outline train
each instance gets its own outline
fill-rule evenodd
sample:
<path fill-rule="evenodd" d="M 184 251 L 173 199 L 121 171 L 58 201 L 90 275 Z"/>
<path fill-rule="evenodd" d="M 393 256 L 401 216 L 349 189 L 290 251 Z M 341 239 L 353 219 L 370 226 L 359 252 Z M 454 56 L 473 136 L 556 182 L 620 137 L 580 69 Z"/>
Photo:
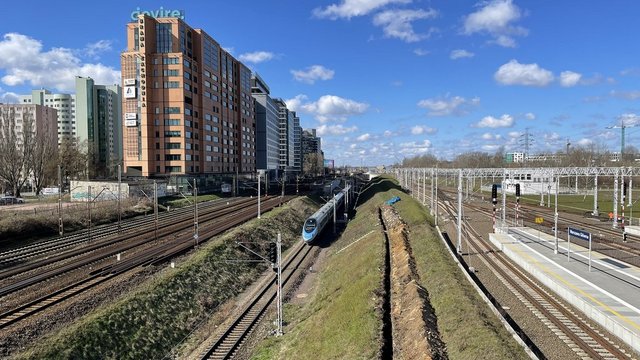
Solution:
<path fill-rule="evenodd" d="M 331 220 L 333 216 L 334 201 L 332 199 L 324 205 L 306 220 L 302 229 L 302 238 L 305 243 L 309 244 L 313 242 Z M 350 189 L 349 185 L 335 195 L 335 201 L 336 211 L 340 209 L 345 203 L 346 194 Z"/>

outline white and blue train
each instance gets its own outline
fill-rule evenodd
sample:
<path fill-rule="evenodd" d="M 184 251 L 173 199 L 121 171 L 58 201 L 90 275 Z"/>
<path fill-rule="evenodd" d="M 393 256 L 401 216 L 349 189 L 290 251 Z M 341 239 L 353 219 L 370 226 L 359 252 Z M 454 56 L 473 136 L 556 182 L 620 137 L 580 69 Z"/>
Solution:
<path fill-rule="evenodd" d="M 332 199 L 325 204 L 305 221 L 302 231 L 302 237 L 304 242 L 308 244 L 312 243 L 322 231 L 326 224 L 332 220 L 333 214 L 334 200 Z M 344 205 L 346 194 L 350 187 L 348 185 L 347 187 L 335 195 L 335 200 L 336 212 Z"/>

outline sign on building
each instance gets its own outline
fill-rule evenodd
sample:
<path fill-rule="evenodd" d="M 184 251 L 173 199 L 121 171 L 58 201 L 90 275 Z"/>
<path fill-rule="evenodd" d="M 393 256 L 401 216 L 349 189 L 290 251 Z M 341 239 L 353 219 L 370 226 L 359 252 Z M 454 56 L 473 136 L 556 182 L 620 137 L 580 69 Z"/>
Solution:
<path fill-rule="evenodd" d="M 136 87 L 134 86 L 125 86 L 124 94 L 125 98 L 130 99 L 135 99 L 136 97 Z"/>

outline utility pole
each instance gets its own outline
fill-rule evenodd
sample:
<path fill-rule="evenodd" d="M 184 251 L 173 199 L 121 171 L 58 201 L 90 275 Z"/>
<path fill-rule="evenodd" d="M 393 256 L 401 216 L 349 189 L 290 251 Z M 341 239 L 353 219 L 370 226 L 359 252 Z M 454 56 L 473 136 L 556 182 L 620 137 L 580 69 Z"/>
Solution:
<path fill-rule="evenodd" d="M 462 231 L 462 199 L 463 195 L 462 182 L 462 169 L 459 169 L 458 180 L 458 224 L 457 222 L 458 231 L 457 248 L 458 254 L 461 254 Z"/>
<path fill-rule="evenodd" d="M 336 196 L 334 193 L 333 197 L 332 202 L 333 200 L 333 230 L 334 236 L 336 233 Z"/>
<path fill-rule="evenodd" d="M 91 242 L 91 225 L 92 227 L 91 218 L 91 204 L 92 200 L 91 191 L 91 186 L 88 186 L 87 202 L 88 206 L 89 223 L 88 224 L 88 241 Z"/>
<path fill-rule="evenodd" d="M 62 186 L 62 176 L 61 165 L 58 165 L 58 190 L 59 194 L 58 201 L 58 206 L 59 228 L 59 235 L 63 237 L 64 231 L 63 221 L 62 202 L 62 195 L 63 191 Z"/>
<path fill-rule="evenodd" d="M 154 239 L 157 240 L 158 238 L 158 233 L 157 235 L 158 229 L 158 204 L 157 187 L 157 183 L 155 179 L 153 182 L 154 193 L 153 197 L 154 205 L 153 203 L 154 209 Z"/>
<path fill-rule="evenodd" d="M 598 174 L 596 171 L 594 179 L 594 202 L 593 207 L 594 205 L 593 215 L 595 216 L 599 216 L 598 196 Z"/>
<path fill-rule="evenodd" d="M 261 211 L 260 207 L 261 203 L 261 176 L 263 171 L 259 169 L 258 174 L 258 184 L 257 182 L 258 190 L 258 209 L 257 218 L 260 219 L 261 215 Z"/>
<path fill-rule="evenodd" d="M 556 173 L 555 192 L 555 201 L 554 222 L 554 235 L 555 241 L 554 254 L 557 254 L 558 250 L 558 216 L 559 218 L 558 209 L 558 203 L 559 183 L 560 185 L 559 178 L 559 177 Z"/>
<path fill-rule="evenodd" d="M 616 171 L 614 178 L 614 182 L 613 203 L 613 221 L 612 228 L 618 228 L 617 220 L 618 214 L 618 186 L 619 182 L 618 181 L 619 173 L 617 168 Z"/>
<path fill-rule="evenodd" d="M 194 233 L 193 237 L 194 237 L 195 246 L 199 245 L 198 244 L 199 235 L 198 230 L 199 230 L 198 219 L 198 203 L 197 198 L 198 194 L 197 183 L 197 179 L 194 178 L 193 188 L 194 194 Z"/>
<path fill-rule="evenodd" d="M 119 163 L 117 167 L 118 169 L 118 231 L 120 234 L 121 230 L 121 166 Z"/>
<path fill-rule="evenodd" d="M 277 281 L 278 285 L 277 292 L 277 311 L 278 323 L 277 336 L 283 335 L 283 307 L 282 284 L 282 278 L 281 274 L 282 270 L 281 245 L 281 233 L 278 233 L 277 240 Z"/>

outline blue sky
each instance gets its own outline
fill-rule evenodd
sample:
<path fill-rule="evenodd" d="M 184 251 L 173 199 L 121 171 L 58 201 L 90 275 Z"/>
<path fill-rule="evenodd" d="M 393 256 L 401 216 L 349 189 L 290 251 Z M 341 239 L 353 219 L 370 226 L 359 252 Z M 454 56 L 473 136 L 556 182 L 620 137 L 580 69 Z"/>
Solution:
<path fill-rule="evenodd" d="M 587 1 L 517 0 L 470 1 L 382 0 L 344 0 L 322 1 L 275 0 L 271 1 L 204 1 L 154 2 L 150 1 L 58 2 L 55 7 L 43 5 L 51 2 L 9 2 L 3 5 L 5 16 L 0 26 L 0 101 L 9 102 L 18 94 L 28 93 L 34 88 L 44 87 L 56 91 L 72 91 L 74 75 L 91 76 L 100 83 L 119 83 L 119 55 L 125 46 L 125 25 L 133 10 L 182 9 L 186 14 L 185 21 L 193 27 L 204 29 L 230 52 L 260 74 L 271 88 L 272 96 L 282 98 L 300 114 L 303 128 L 317 128 L 322 137 L 326 158 L 336 159 L 336 164 L 389 164 L 407 157 L 429 153 L 448 160 L 463 152 L 478 151 L 493 153 L 502 146 L 508 151 L 522 151 L 521 136 L 528 129 L 534 141 L 530 151 L 534 153 L 564 149 L 568 138 L 572 145 L 620 151 L 620 130 L 605 128 L 622 123 L 639 128 L 627 128 L 626 145 L 640 146 L 640 43 L 635 29 L 640 2 L 629 0 Z"/>

